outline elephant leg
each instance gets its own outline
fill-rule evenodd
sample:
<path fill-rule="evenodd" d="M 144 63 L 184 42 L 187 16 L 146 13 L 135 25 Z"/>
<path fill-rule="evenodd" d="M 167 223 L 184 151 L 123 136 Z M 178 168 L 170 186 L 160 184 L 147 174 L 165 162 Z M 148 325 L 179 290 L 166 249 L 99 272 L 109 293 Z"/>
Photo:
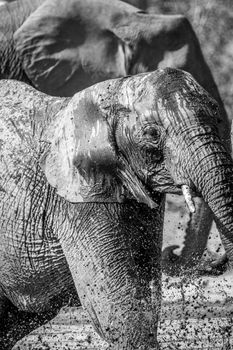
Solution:
<path fill-rule="evenodd" d="M 112 349 L 157 349 L 157 328 L 161 291 L 161 256 L 163 215 L 162 210 L 158 212 L 134 201 L 124 204 L 94 203 L 80 204 L 80 208 L 78 220 L 73 221 L 73 228 L 62 235 L 61 244 L 76 286 L 81 303 L 86 310 L 100 336 L 110 343 Z"/>
<path fill-rule="evenodd" d="M 49 321 L 56 316 L 60 309 L 64 304 L 68 304 L 70 300 L 70 294 L 65 295 L 63 294 L 51 301 L 49 309 L 45 311 L 38 313 L 26 312 L 20 310 L 16 307 L 6 298 L 2 295 L 0 295 L 0 350 L 11 350 L 15 343 L 21 339 L 35 329 Z"/>

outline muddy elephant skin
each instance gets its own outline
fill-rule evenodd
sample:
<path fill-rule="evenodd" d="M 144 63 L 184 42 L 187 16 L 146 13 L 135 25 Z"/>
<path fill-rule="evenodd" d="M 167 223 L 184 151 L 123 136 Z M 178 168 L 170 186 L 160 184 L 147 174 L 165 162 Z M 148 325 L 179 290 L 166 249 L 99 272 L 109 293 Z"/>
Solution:
<path fill-rule="evenodd" d="M 218 125 L 221 138 L 230 151 L 230 128 L 225 110 L 217 88 L 209 68 L 205 61 L 197 38 L 188 20 L 183 15 L 162 15 L 148 14 L 124 2 L 113 0 L 73 0 L 60 2 L 59 0 L 18 0 L 0 7 L 0 78 L 12 78 L 24 81 L 32 85 L 42 92 L 57 96 L 71 96 L 75 93 L 93 84 L 107 79 L 147 72 L 159 68 L 171 67 L 183 69 L 191 73 L 196 80 L 218 101 L 221 111 L 221 118 Z M 186 229 L 186 238 L 183 250 L 180 258 L 176 257 L 174 265 L 174 257 L 172 253 L 172 264 L 168 259 L 165 266 L 168 270 L 175 272 L 182 266 L 189 267 L 199 260 L 205 248 L 212 221 L 211 209 L 200 199 L 196 206 L 196 213 L 191 216 Z M 171 246 L 164 256 L 170 256 Z"/>
<path fill-rule="evenodd" d="M 101 82 L 78 93 L 71 98 L 61 98 L 48 96 L 21 82 L 6 80 L 0 81 L 0 143 L 1 147 L 0 188 L 0 282 L 1 290 L 0 301 L 1 321 L 6 325 L 9 302 L 21 312 L 42 313 L 49 309 L 52 299 L 69 289 L 74 284 L 82 304 L 87 311 L 98 333 L 116 349 L 154 349 L 158 346 L 156 336 L 161 294 L 161 251 L 165 193 L 179 193 L 188 191 L 188 197 L 193 193 L 203 197 L 213 212 L 222 234 L 224 245 L 232 265 L 232 209 L 232 160 L 219 136 L 217 124 L 220 117 L 218 105 L 202 87 L 188 73 L 172 68 Z M 9 330 L 1 336 L 8 348 L 22 335 L 15 330 L 10 340 Z M 192 198 L 187 201 L 192 211 Z"/>

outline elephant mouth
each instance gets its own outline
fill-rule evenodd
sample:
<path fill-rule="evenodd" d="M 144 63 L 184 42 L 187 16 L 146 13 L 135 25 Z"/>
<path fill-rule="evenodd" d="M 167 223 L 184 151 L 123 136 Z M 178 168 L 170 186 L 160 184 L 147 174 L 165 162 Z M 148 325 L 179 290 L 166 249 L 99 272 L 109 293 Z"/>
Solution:
<path fill-rule="evenodd" d="M 195 212 L 195 205 L 193 199 L 196 195 L 188 184 L 179 184 L 175 183 L 171 177 L 166 176 L 166 182 L 162 176 L 157 176 L 156 179 L 154 177 L 151 183 L 147 183 L 143 181 L 136 175 L 132 169 L 125 168 L 124 171 L 119 171 L 120 176 L 121 180 L 122 180 L 130 186 L 131 191 L 130 191 L 133 195 L 138 200 L 143 202 L 152 208 L 158 208 L 162 194 L 170 193 L 174 194 L 183 195 L 186 203 L 191 214 Z"/>

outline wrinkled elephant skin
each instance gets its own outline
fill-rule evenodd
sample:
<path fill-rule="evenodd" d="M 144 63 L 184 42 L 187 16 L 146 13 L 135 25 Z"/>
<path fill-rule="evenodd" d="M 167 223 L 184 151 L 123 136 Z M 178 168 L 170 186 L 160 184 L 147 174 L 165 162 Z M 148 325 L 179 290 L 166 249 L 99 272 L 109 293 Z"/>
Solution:
<path fill-rule="evenodd" d="M 219 112 L 217 104 L 203 88 L 187 73 L 173 68 L 102 82 L 75 94 L 73 98 L 61 98 L 48 96 L 23 83 L 3 79 L 0 84 L 0 145 L 1 149 L 0 186 L 0 281 L 1 285 L 0 304 L 1 320 L 5 326 L 10 324 L 6 316 L 10 301 L 19 311 L 42 313 L 50 308 L 52 300 L 62 294 L 74 284 L 80 299 L 98 333 L 116 349 L 157 349 L 156 337 L 161 295 L 161 251 L 165 193 L 184 193 L 192 211 L 192 192 L 201 195 L 210 207 L 220 228 L 227 253 L 232 263 L 232 209 L 232 160 L 219 138 L 217 127 Z M 3 341 L 10 347 L 14 341 L 23 336 L 22 326 L 13 332 L 1 330 Z"/>
<path fill-rule="evenodd" d="M 183 69 L 191 73 L 194 77 L 218 102 L 221 110 L 221 119 L 218 124 L 221 138 L 230 151 L 230 129 L 228 123 L 227 116 L 212 75 L 203 57 L 198 40 L 188 20 L 183 15 L 156 15 L 148 14 L 124 2 L 112 0 L 73 0 L 60 2 L 60 0 L 18 0 L 0 8 L 0 38 L 1 42 L 0 51 L 0 77 L 21 80 L 33 85 L 38 89 L 51 95 L 62 96 L 70 96 L 94 83 L 108 79 L 151 71 L 158 68 L 171 67 Z M 205 247 L 212 222 L 212 215 L 210 209 L 202 200 L 198 200 L 196 213 L 191 216 L 186 231 L 186 239 L 181 259 L 176 258 L 177 265 L 189 266 L 201 257 Z M 167 261 L 165 267 L 176 272 L 175 264 Z"/>

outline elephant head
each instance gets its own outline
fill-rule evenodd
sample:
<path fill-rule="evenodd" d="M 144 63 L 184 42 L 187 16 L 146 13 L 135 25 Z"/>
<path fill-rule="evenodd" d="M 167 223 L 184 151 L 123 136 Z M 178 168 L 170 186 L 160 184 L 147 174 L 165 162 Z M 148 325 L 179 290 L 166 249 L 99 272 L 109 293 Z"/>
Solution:
<path fill-rule="evenodd" d="M 45 173 L 52 186 L 57 188 L 57 192 L 71 202 L 81 202 L 100 201 L 104 198 L 111 202 L 123 202 L 129 195 L 153 208 L 157 207 L 154 198 L 160 193 L 183 193 L 191 212 L 195 211 L 191 198 L 192 194 L 202 196 L 215 214 L 217 222 L 230 232 L 232 223 L 228 223 L 232 208 L 231 204 L 232 186 L 231 181 L 232 159 L 219 139 L 217 125 L 220 117 L 218 105 L 213 98 L 194 80 L 190 74 L 180 70 L 168 68 L 153 72 L 99 83 L 75 95 L 69 103 L 65 113 L 61 113 L 60 119 L 55 121 L 53 127 L 51 149 L 45 160 Z"/>
<path fill-rule="evenodd" d="M 88 202 L 125 205 L 127 201 L 133 199 L 152 209 L 153 214 L 162 217 L 160 205 L 164 193 L 183 193 L 191 212 L 195 210 L 192 199 L 192 193 L 203 197 L 213 212 L 222 234 L 224 245 L 232 264 L 233 260 L 232 244 L 233 220 L 233 208 L 232 204 L 233 188 L 232 174 L 233 164 L 231 157 L 220 140 L 217 129 L 219 114 L 218 105 L 210 96 L 188 73 L 173 69 L 166 69 L 99 83 L 75 95 L 68 103 L 65 109 L 61 111 L 44 136 L 52 145 L 41 161 L 47 179 L 52 186 L 56 188 L 58 194 L 70 202 L 77 203 Z M 138 328 L 138 320 L 142 319 L 139 339 L 148 338 L 151 331 L 156 332 L 154 323 L 158 316 L 160 286 L 160 273 L 157 265 L 156 272 L 156 287 L 140 307 L 135 309 L 142 315 L 138 318 L 135 313 L 126 316 L 123 311 L 124 307 L 129 311 L 124 302 L 128 296 L 129 291 L 126 287 L 130 281 L 130 276 L 123 280 L 118 268 L 117 281 L 125 286 L 117 296 L 119 302 L 117 310 L 108 311 L 111 315 L 112 325 L 123 319 L 127 320 L 129 326 L 127 336 L 131 323 L 134 338 Z M 96 324 L 102 324 L 102 334 L 105 334 L 106 320 L 105 310 L 110 308 L 93 306 L 99 304 L 98 296 L 103 303 L 102 292 L 108 288 L 109 277 L 104 279 L 102 289 L 95 296 L 95 303 L 91 303 L 87 296 L 87 285 L 80 287 L 80 273 L 84 281 L 87 274 L 75 267 L 75 252 L 70 253 L 70 242 L 61 238 L 67 259 L 82 302 Z M 117 254 L 118 263 L 123 262 L 120 250 Z M 142 310 L 155 316 L 146 318 Z M 152 307 L 152 299 L 157 300 L 156 307 Z M 142 281 L 147 266 L 139 277 Z M 128 215 L 126 222 L 131 220 L 132 215 Z M 118 290 L 115 285 L 113 295 Z M 127 305 L 132 305 L 127 298 Z M 117 316 L 112 316 L 115 311 Z"/>

